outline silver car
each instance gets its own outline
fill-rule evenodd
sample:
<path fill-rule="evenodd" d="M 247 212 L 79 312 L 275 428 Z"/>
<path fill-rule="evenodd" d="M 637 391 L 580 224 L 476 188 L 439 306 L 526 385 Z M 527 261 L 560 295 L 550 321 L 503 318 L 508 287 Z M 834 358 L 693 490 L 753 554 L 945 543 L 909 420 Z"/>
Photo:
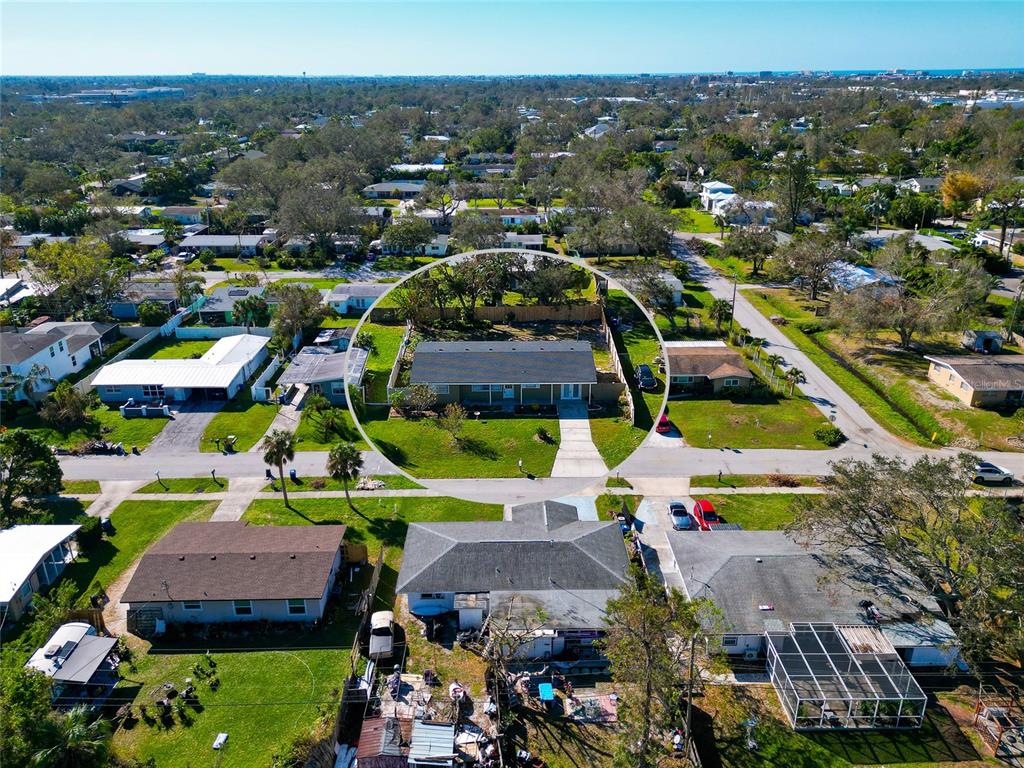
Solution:
<path fill-rule="evenodd" d="M 1003 467 L 987 462 L 981 462 L 974 467 L 974 483 L 998 484 L 1011 485 L 1014 481 L 1014 476 L 1011 471 Z"/>

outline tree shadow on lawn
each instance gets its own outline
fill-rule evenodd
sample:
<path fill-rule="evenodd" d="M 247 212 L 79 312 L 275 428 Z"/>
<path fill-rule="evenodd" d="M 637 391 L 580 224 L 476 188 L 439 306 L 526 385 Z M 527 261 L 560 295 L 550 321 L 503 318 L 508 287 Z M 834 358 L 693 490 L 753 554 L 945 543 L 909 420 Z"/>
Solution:
<path fill-rule="evenodd" d="M 517 707 L 515 711 L 519 722 L 512 727 L 510 735 L 517 746 L 535 752 L 541 748 L 548 753 L 561 755 L 578 768 L 606 764 L 611 756 L 611 752 L 595 746 L 589 730 L 590 726 L 567 720 L 561 714 L 553 715 L 528 707 Z M 531 728 L 534 735 L 534 743 L 529 743 L 528 735 Z"/>
<path fill-rule="evenodd" d="M 408 455 L 404 449 L 393 443 L 382 440 L 371 433 L 370 437 L 374 447 L 378 450 L 390 461 L 396 465 L 406 469 L 416 468 L 418 465 L 410 461 Z"/>
<path fill-rule="evenodd" d="M 478 438 L 468 437 L 461 437 L 455 439 L 455 447 L 458 451 L 468 453 L 483 459 L 492 461 L 497 460 L 500 456 L 499 452 L 484 441 Z"/>

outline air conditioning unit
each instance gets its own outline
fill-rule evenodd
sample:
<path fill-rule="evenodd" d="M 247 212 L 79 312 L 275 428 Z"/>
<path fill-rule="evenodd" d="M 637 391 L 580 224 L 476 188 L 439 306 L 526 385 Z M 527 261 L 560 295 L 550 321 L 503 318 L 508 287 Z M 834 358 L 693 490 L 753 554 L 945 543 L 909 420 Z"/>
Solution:
<path fill-rule="evenodd" d="M 758 657 L 758 651 L 748 650 L 744 652 L 744 660 L 756 660 Z"/>

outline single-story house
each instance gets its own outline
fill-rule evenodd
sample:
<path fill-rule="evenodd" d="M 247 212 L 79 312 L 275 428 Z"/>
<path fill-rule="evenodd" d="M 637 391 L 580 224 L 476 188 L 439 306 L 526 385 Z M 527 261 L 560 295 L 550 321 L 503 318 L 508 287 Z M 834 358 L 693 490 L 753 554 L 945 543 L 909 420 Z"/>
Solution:
<path fill-rule="evenodd" d="M 848 262 L 836 260 L 831 266 L 829 277 L 829 281 L 833 289 L 843 291 L 848 293 L 859 290 L 870 290 L 874 296 L 878 296 L 894 291 L 899 284 L 899 279 L 885 271 L 871 267 L 851 264 Z"/>
<path fill-rule="evenodd" d="M 66 242 L 70 242 L 73 238 L 69 236 L 57 236 L 44 233 L 34 233 L 30 234 L 22 234 L 15 239 L 11 247 L 24 255 L 25 251 L 40 244 L 49 244 Z"/>
<path fill-rule="evenodd" d="M 653 148 L 656 153 L 660 153 L 673 152 L 677 150 L 679 142 L 675 140 L 658 140 L 653 143 Z"/>
<path fill-rule="evenodd" d="M 109 182 L 106 187 L 108 192 L 115 197 L 121 197 L 129 195 L 140 196 L 144 195 L 144 190 L 143 186 L 145 179 L 145 174 L 141 178 L 137 177 L 128 179 L 116 179 Z"/>
<path fill-rule="evenodd" d="M 120 600 L 127 608 L 129 629 L 138 635 L 159 632 L 162 624 L 269 621 L 306 623 L 320 621 L 344 559 L 343 541 L 346 528 L 342 525 L 297 526 L 252 526 L 242 522 L 180 522 L 145 552 Z"/>
<path fill-rule="evenodd" d="M 41 648 L 37 649 L 24 666 L 41 673 L 51 679 L 51 700 L 58 709 L 70 709 L 78 705 L 98 706 L 105 701 L 119 681 L 117 670 L 120 661 L 116 653 L 117 637 L 101 637 L 93 626 L 84 622 L 70 622 L 59 627 Z"/>
<path fill-rule="evenodd" d="M 416 253 L 429 256 L 442 257 L 447 253 L 448 247 L 449 236 L 444 234 L 438 234 L 429 243 L 416 249 Z M 381 247 L 383 254 L 390 255 L 409 255 L 407 251 L 382 242 Z"/>
<path fill-rule="evenodd" d="M 372 199 L 412 199 L 419 195 L 426 183 L 426 180 L 404 180 L 402 181 L 389 181 L 371 184 L 363 188 L 362 193 L 364 197 Z"/>
<path fill-rule="evenodd" d="M 908 233 L 897 230 L 882 230 L 877 233 L 873 231 L 863 233 L 856 238 L 868 249 L 875 249 L 883 247 L 894 238 L 899 237 Z M 952 251 L 957 248 L 951 241 L 945 238 L 913 232 L 911 236 L 912 243 L 922 247 L 931 252 L 948 250 Z"/>
<path fill-rule="evenodd" d="M 545 216 L 536 209 L 530 206 L 523 206 L 514 208 L 472 208 L 468 210 L 485 217 L 499 217 L 503 226 L 509 227 L 535 223 L 540 224 L 545 222 Z"/>
<path fill-rule="evenodd" d="M 233 311 L 235 305 L 243 300 L 252 296 L 264 297 L 266 288 L 258 286 L 225 286 L 214 290 L 208 297 L 200 309 L 199 314 L 201 322 L 208 325 L 230 325 L 235 322 Z"/>
<path fill-rule="evenodd" d="M 181 224 L 195 224 L 200 223 L 203 219 L 205 208 L 201 206 L 171 206 L 161 209 L 159 216 L 162 218 L 169 218 Z"/>
<path fill-rule="evenodd" d="M 741 355 L 722 341 L 669 341 L 664 344 L 670 395 L 691 392 L 701 394 L 718 393 L 724 390 L 746 390 L 750 388 L 754 377 Z"/>
<path fill-rule="evenodd" d="M 322 394 L 334 405 L 343 406 L 347 405 L 347 385 L 361 387 L 365 375 L 368 358 L 368 351 L 358 348 L 353 348 L 345 352 L 335 351 L 329 348 L 314 345 L 301 348 L 281 374 L 278 381 L 281 386 L 287 388 L 294 385 L 307 385 L 311 390 Z"/>
<path fill-rule="evenodd" d="M 60 381 L 72 374 L 82 370 L 110 344 L 120 336 L 118 325 L 85 321 L 45 321 L 27 329 L 11 330 L 0 330 L 0 396 L 17 401 L 30 399 L 22 385 L 22 377 L 28 376 L 35 366 L 45 376 L 32 382 L 32 394 L 48 392 Z"/>
<path fill-rule="evenodd" d="M 360 315 L 372 305 L 375 300 L 389 291 L 395 285 L 384 283 L 339 283 L 325 297 L 325 301 L 337 314 L 347 314 L 353 311 Z"/>
<path fill-rule="evenodd" d="M 233 398 L 245 383 L 259 368 L 267 356 L 268 337 L 246 334 L 240 334 L 219 339 L 207 352 L 197 359 L 127 359 L 104 366 L 96 373 L 92 383 L 102 401 L 109 403 L 123 403 L 133 399 L 138 402 L 181 402 L 194 398 L 216 400 L 227 400 Z"/>
<path fill-rule="evenodd" d="M 505 232 L 500 246 L 501 248 L 524 249 L 541 251 L 544 247 L 544 236 L 541 234 L 519 234 L 512 232 Z"/>
<path fill-rule="evenodd" d="M 223 197 L 229 199 L 233 199 L 240 191 L 240 187 L 228 184 L 221 181 L 214 181 L 203 184 L 199 187 L 201 193 L 208 197 Z"/>
<path fill-rule="evenodd" d="M 166 248 L 166 242 L 163 230 L 159 228 L 137 228 L 124 230 L 119 233 L 120 237 L 129 242 L 137 253 L 147 253 L 154 250 Z"/>
<path fill-rule="evenodd" d="M 945 357 L 924 356 L 930 363 L 928 373 L 929 380 L 967 405 L 974 407 L 1001 406 L 1008 404 L 1018 405 L 1024 398 L 1024 355 L 966 355 Z"/>
<path fill-rule="evenodd" d="M 266 234 L 252 235 L 235 234 L 229 235 L 219 235 L 193 234 L 185 237 L 179 245 L 179 249 L 198 254 L 204 250 L 209 250 L 219 256 L 233 255 L 256 256 L 273 238 Z"/>
<path fill-rule="evenodd" d="M 979 352 L 988 354 L 1000 352 L 1005 341 L 1002 332 L 993 330 L 969 329 L 964 331 L 962 338 L 962 345 L 969 350 L 975 352 Z"/>
<path fill-rule="evenodd" d="M 434 522 L 410 524 L 395 593 L 406 596 L 411 613 L 425 617 L 457 613 L 459 629 L 479 628 L 488 616 L 521 618 L 524 630 L 540 608 L 546 616 L 543 628 L 538 630 L 521 654 L 528 658 L 552 658 L 589 645 L 604 632 L 604 605 L 626 584 L 628 559 L 620 528 L 615 521 L 582 520 L 576 507 L 564 503 L 548 501 L 512 507 L 508 520 L 497 522 Z"/>
<path fill-rule="evenodd" d="M 493 152 L 470 153 L 464 158 L 465 162 L 473 165 L 494 163 L 507 164 L 511 164 L 515 162 L 515 157 L 513 153 Z"/>
<path fill-rule="evenodd" d="M 0 307 L 9 307 L 15 305 L 25 298 L 35 295 L 35 288 L 18 277 L 6 277 L 0 279 Z"/>
<path fill-rule="evenodd" d="M 439 403 L 457 402 L 487 404 L 555 403 L 559 400 L 602 400 L 608 397 L 597 385 L 597 375 L 591 344 L 585 341 L 460 341 L 456 342 L 420 342 L 414 350 L 409 384 L 426 384 L 437 395 Z M 615 388 L 613 400 L 617 399 L 620 388 Z"/>
<path fill-rule="evenodd" d="M 44 591 L 56 582 L 65 568 L 77 556 L 71 540 L 82 526 L 76 525 L 17 525 L 0 532 L 0 617 L 6 616 L 6 621 L 11 624 L 20 618 L 31 601 L 33 595 Z"/>
<path fill-rule="evenodd" d="M 110 305 L 111 316 L 119 320 L 137 320 L 139 306 L 148 301 L 161 305 L 173 314 L 179 308 L 177 288 L 172 281 L 143 281 L 139 280 L 127 283 L 120 297 L 112 301 Z"/>
<path fill-rule="evenodd" d="M 938 192 L 943 181 L 943 177 L 914 177 L 905 180 L 897 184 L 897 189 L 909 191 L 916 193 L 933 193 Z"/>
<path fill-rule="evenodd" d="M 348 349 L 354 334 L 354 326 L 348 326 L 341 328 L 323 328 L 319 330 L 317 335 L 313 342 L 316 346 L 337 351 L 344 351 Z"/>
<path fill-rule="evenodd" d="M 461 165 L 460 169 L 462 172 L 467 173 L 475 177 L 487 177 L 492 178 L 498 176 L 507 176 L 514 172 L 516 166 L 512 163 L 484 163 L 472 164 Z"/>
<path fill-rule="evenodd" d="M 861 190 L 876 186 L 892 185 L 894 181 L 893 177 L 883 176 L 865 176 L 856 181 L 854 185 L 857 190 Z"/>
<path fill-rule="evenodd" d="M 755 658 L 765 653 L 765 633 L 800 622 L 875 626 L 887 637 L 908 666 L 944 666 L 959 657 L 954 633 L 941 616 L 940 607 L 921 582 L 909 574 L 893 574 L 890 569 L 877 567 L 868 554 L 845 553 L 841 562 L 778 531 L 717 530 L 702 536 L 670 531 L 669 543 L 688 598 L 711 598 L 720 612 L 722 627 L 716 628 L 715 645 L 729 655 Z"/>
<path fill-rule="evenodd" d="M 589 138 L 600 138 L 613 130 L 612 126 L 606 123 L 598 123 L 589 127 L 583 131 L 583 135 Z"/>

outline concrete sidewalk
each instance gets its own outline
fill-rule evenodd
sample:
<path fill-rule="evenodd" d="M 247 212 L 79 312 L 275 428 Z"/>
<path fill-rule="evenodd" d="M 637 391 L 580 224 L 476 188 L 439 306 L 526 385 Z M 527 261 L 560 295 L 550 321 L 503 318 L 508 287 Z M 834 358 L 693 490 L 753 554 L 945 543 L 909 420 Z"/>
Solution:
<path fill-rule="evenodd" d="M 593 477 L 607 473 L 607 468 L 594 443 L 592 438 L 586 404 L 581 401 L 563 401 L 558 402 L 558 410 L 560 437 L 558 448 L 550 477 Z"/>

